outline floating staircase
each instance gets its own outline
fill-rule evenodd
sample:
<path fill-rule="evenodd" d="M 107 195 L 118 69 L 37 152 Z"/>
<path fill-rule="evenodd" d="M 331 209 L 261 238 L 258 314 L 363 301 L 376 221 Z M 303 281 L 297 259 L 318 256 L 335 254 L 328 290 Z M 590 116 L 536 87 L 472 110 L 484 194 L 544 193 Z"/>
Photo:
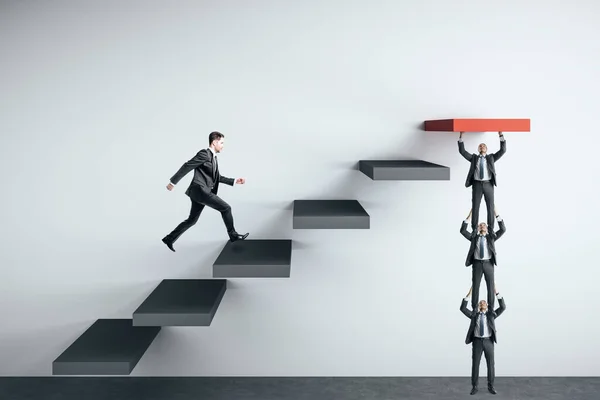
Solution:
<path fill-rule="evenodd" d="M 98 319 L 52 363 L 52 375 L 129 375 L 163 327 L 210 327 L 227 289 L 227 278 L 289 278 L 291 274 L 292 240 L 263 240 L 227 242 L 213 264 L 213 279 L 164 279 L 133 313 L 132 319 Z M 348 199 L 333 200 L 294 200 L 293 229 L 370 229 L 370 216 L 358 200 Z M 410 181 L 450 180 L 450 168 L 422 160 L 360 160 L 358 170 L 373 181 L 405 180 Z M 425 131 L 529 131 L 529 120 L 493 120 L 454 119 L 425 121 Z"/>

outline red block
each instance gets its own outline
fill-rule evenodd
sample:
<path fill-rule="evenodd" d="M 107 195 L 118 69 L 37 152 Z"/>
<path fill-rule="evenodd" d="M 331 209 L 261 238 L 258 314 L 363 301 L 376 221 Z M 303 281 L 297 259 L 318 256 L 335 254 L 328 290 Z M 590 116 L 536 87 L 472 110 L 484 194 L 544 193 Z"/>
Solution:
<path fill-rule="evenodd" d="M 530 132 L 530 119 L 445 119 L 443 120 L 431 120 L 425 121 L 424 128 L 425 131 L 466 132 Z"/>

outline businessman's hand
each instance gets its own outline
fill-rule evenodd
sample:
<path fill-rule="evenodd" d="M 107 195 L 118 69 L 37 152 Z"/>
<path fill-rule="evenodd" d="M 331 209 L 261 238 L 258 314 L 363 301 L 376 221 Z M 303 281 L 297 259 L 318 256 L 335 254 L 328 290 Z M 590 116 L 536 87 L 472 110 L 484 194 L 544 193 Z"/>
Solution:
<path fill-rule="evenodd" d="M 500 138 L 501 136 L 502 138 L 503 134 L 500 130 L 498 133 Z"/>
<path fill-rule="evenodd" d="M 245 178 L 237 178 L 235 182 L 237 184 L 244 184 L 245 182 Z"/>
<path fill-rule="evenodd" d="M 497 210 L 496 206 L 494 206 L 494 211 L 495 217 L 498 217 L 499 214 Z"/>
<path fill-rule="evenodd" d="M 462 138 L 464 132 L 461 131 L 459 137 L 460 138 Z"/>
<path fill-rule="evenodd" d="M 170 183 L 166 186 L 167 190 L 172 191 L 174 187 L 175 186 L 171 183 Z"/>
<path fill-rule="evenodd" d="M 466 296 L 464 297 L 468 297 L 467 298 L 471 296 L 472 290 L 472 285 L 468 292 Z"/>
<path fill-rule="evenodd" d="M 471 209 L 466 219 L 469 220 L 471 219 L 472 213 L 472 209 Z"/>

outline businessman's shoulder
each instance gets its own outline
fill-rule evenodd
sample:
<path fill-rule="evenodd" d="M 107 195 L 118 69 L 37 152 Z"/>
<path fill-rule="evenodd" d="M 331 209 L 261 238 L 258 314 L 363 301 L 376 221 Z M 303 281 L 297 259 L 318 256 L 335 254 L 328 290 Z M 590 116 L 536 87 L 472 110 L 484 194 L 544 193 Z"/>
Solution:
<path fill-rule="evenodd" d="M 209 157 L 209 150 L 207 148 L 203 148 L 197 152 L 197 156 L 200 157 Z"/>

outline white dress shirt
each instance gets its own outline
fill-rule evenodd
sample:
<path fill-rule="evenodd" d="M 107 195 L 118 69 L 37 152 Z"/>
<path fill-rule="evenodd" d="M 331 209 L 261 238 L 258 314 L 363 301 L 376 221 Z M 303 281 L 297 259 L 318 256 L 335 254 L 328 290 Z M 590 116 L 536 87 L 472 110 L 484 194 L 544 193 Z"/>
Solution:
<path fill-rule="evenodd" d="M 490 181 L 491 177 L 486 159 L 487 155 L 483 157 L 481 154 L 476 156 L 477 158 L 475 165 L 475 169 L 473 179 L 479 181 Z M 483 178 L 480 178 L 480 170 L 483 166 Z M 505 141 L 504 135 L 499 137 L 501 142 Z M 484 158 L 482 165 L 480 162 L 480 158 Z M 459 142 L 462 142 L 462 138 L 459 138 Z"/>
<path fill-rule="evenodd" d="M 476 315 L 474 331 L 474 336 L 480 338 L 487 338 L 491 337 L 491 331 L 489 327 L 487 315 L 477 310 Z M 484 326 L 484 331 L 482 336 L 480 333 L 480 323 L 483 322 Z M 502 297 L 498 292 L 497 297 L 498 299 L 502 299 Z M 468 302 L 469 298 L 467 297 L 463 299 Z"/>

